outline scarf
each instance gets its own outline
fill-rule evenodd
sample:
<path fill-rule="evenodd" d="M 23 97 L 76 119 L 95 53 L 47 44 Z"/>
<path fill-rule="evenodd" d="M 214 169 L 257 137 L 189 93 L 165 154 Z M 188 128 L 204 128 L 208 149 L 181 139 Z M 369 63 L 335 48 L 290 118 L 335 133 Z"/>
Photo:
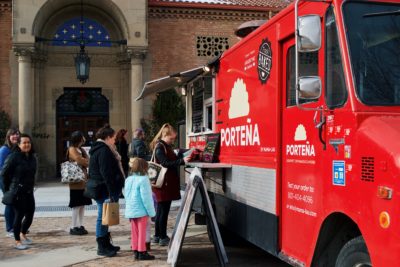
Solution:
<path fill-rule="evenodd" d="M 125 176 L 125 173 L 122 166 L 121 157 L 117 150 L 116 149 L 115 145 L 108 145 L 105 141 L 101 139 L 98 139 L 95 141 L 100 142 L 101 142 L 107 145 L 110 149 L 114 156 L 117 160 L 120 171 L 120 172 L 125 180 L 126 177 Z"/>

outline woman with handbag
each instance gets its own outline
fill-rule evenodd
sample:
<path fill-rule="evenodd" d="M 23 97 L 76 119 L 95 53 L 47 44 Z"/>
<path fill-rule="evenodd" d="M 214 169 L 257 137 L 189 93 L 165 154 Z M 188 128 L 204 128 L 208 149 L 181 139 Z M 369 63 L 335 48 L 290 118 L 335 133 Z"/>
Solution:
<path fill-rule="evenodd" d="M 111 245 L 111 237 L 107 225 L 102 225 L 103 205 L 108 198 L 110 202 L 118 202 L 124 183 L 124 171 L 123 171 L 119 155 L 115 148 L 115 141 L 116 135 L 114 130 L 108 125 L 103 126 L 105 127 L 100 128 L 96 134 L 97 139 L 90 150 L 89 171 L 89 179 L 86 185 L 86 190 L 85 195 L 95 200 L 98 207 L 98 215 L 96 223 L 96 240 L 98 244 L 97 254 L 100 255 L 110 257 L 114 256 L 120 247 Z"/>
<path fill-rule="evenodd" d="M 1 174 L 4 180 L 4 185 L 5 191 L 3 200 L 7 195 L 14 208 L 15 217 L 13 226 L 14 236 L 16 242 L 15 249 L 22 250 L 29 248 L 26 246 L 32 244 L 32 242 L 26 235 L 28 230 L 32 223 L 35 209 L 34 188 L 37 165 L 31 137 L 26 134 L 21 134 L 18 140 L 18 145 L 13 153 L 6 159 Z"/>
<path fill-rule="evenodd" d="M 83 219 L 84 215 L 85 205 L 91 205 L 92 203 L 91 199 L 88 198 L 83 195 L 85 187 L 86 182 L 88 177 L 87 170 L 88 165 L 89 167 L 89 157 L 84 149 L 82 149 L 82 145 L 85 143 L 85 139 L 83 133 L 79 131 L 74 131 L 71 135 L 70 145 L 67 151 L 67 159 L 72 162 L 76 162 L 76 163 L 82 170 L 86 179 L 83 181 L 73 183 L 69 183 L 70 195 L 69 207 L 72 209 L 72 222 L 70 230 L 70 235 L 83 235 L 88 234 L 88 231 L 84 228 L 83 223 Z"/>
<path fill-rule="evenodd" d="M 155 223 L 155 234 L 153 238 L 152 243 L 162 246 L 168 246 L 170 239 L 167 235 L 167 230 L 166 232 L 168 217 L 172 201 L 180 199 L 180 180 L 178 174 L 178 167 L 185 164 L 186 162 L 190 161 L 190 156 L 183 158 L 181 154 L 176 155 L 172 149 L 172 145 L 176 139 L 177 133 L 175 129 L 170 124 L 166 123 L 161 128 L 150 144 L 150 148 L 154 151 L 156 162 L 160 164 L 167 169 L 162 186 L 159 188 L 153 187 L 153 191 L 155 194 L 157 202 L 157 207 Z"/>
<path fill-rule="evenodd" d="M 16 128 L 11 128 L 7 131 L 4 144 L 0 149 L 0 170 L 1 170 L 8 155 L 10 155 L 14 146 L 18 145 L 17 144 L 20 133 L 18 129 Z M 12 205 L 5 205 L 4 215 L 5 219 L 6 229 L 6 236 L 9 237 L 14 237 L 13 231 L 14 215 L 14 209 Z M 0 188 L 4 194 L 4 186 L 3 179 L 0 175 Z"/>

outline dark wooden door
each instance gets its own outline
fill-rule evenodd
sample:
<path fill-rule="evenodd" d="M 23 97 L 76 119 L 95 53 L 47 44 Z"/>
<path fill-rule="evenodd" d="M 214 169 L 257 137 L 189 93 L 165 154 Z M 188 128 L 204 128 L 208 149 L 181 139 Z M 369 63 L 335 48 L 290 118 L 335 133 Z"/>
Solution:
<path fill-rule="evenodd" d="M 86 139 L 85 147 L 90 147 L 94 143 L 95 139 L 95 135 L 98 129 L 102 127 L 106 123 L 108 123 L 108 117 L 102 116 L 62 116 L 58 118 L 57 125 L 57 173 L 59 174 L 61 162 L 65 161 L 67 147 L 68 147 L 71 135 L 75 131 L 82 131 Z"/>

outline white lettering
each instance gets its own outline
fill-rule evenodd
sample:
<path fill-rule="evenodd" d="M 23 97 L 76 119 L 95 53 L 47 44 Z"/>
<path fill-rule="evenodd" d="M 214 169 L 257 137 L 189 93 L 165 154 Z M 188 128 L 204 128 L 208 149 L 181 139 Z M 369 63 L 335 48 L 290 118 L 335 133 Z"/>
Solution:
<path fill-rule="evenodd" d="M 287 145 L 286 148 L 286 153 L 287 155 L 296 156 L 314 156 L 315 158 L 315 150 L 314 145 L 307 144 L 303 144 L 301 145 Z"/>
<path fill-rule="evenodd" d="M 251 144 L 252 134 L 252 125 L 246 125 L 246 146 L 247 146 Z"/>
<path fill-rule="evenodd" d="M 221 129 L 221 145 L 230 146 L 256 146 L 261 144 L 260 139 L 258 124 L 250 124 L 246 125 L 242 125 L 229 128 Z"/>
<path fill-rule="evenodd" d="M 225 129 L 221 129 L 221 143 L 222 145 L 225 140 Z"/>
<path fill-rule="evenodd" d="M 240 144 L 241 146 L 245 146 L 246 140 L 245 130 L 245 126 L 243 125 L 244 126 L 240 126 Z"/>
<path fill-rule="evenodd" d="M 260 140 L 258 128 L 258 124 L 255 124 L 254 131 L 253 142 L 253 144 L 254 146 L 257 142 L 257 145 L 260 145 Z"/>
<path fill-rule="evenodd" d="M 236 126 L 235 131 L 236 129 L 237 136 L 236 134 L 237 140 L 236 138 L 237 142 L 236 143 L 238 147 L 240 144 L 240 133 L 241 135 L 240 130 L 241 127 L 240 126 Z"/>

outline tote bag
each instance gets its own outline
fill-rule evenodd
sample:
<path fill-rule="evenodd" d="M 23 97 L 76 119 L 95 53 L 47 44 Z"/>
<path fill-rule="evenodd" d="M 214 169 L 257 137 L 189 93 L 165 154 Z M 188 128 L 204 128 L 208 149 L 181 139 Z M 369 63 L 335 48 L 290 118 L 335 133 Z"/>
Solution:
<path fill-rule="evenodd" d="M 102 221 L 102 225 L 106 225 L 111 226 L 120 224 L 119 223 L 119 203 L 117 202 L 107 202 L 103 203 Z"/>
<path fill-rule="evenodd" d="M 155 162 L 155 149 L 154 148 L 153 153 L 151 159 L 148 163 L 148 175 L 151 183 L 153 187 L 160 188 L 161 188 L 164 182 L 165 176 L 168 169 L 159 164 Z M 164 148 L 166 152 L 166 150 L 165 146 L 161 144 Z"/>

